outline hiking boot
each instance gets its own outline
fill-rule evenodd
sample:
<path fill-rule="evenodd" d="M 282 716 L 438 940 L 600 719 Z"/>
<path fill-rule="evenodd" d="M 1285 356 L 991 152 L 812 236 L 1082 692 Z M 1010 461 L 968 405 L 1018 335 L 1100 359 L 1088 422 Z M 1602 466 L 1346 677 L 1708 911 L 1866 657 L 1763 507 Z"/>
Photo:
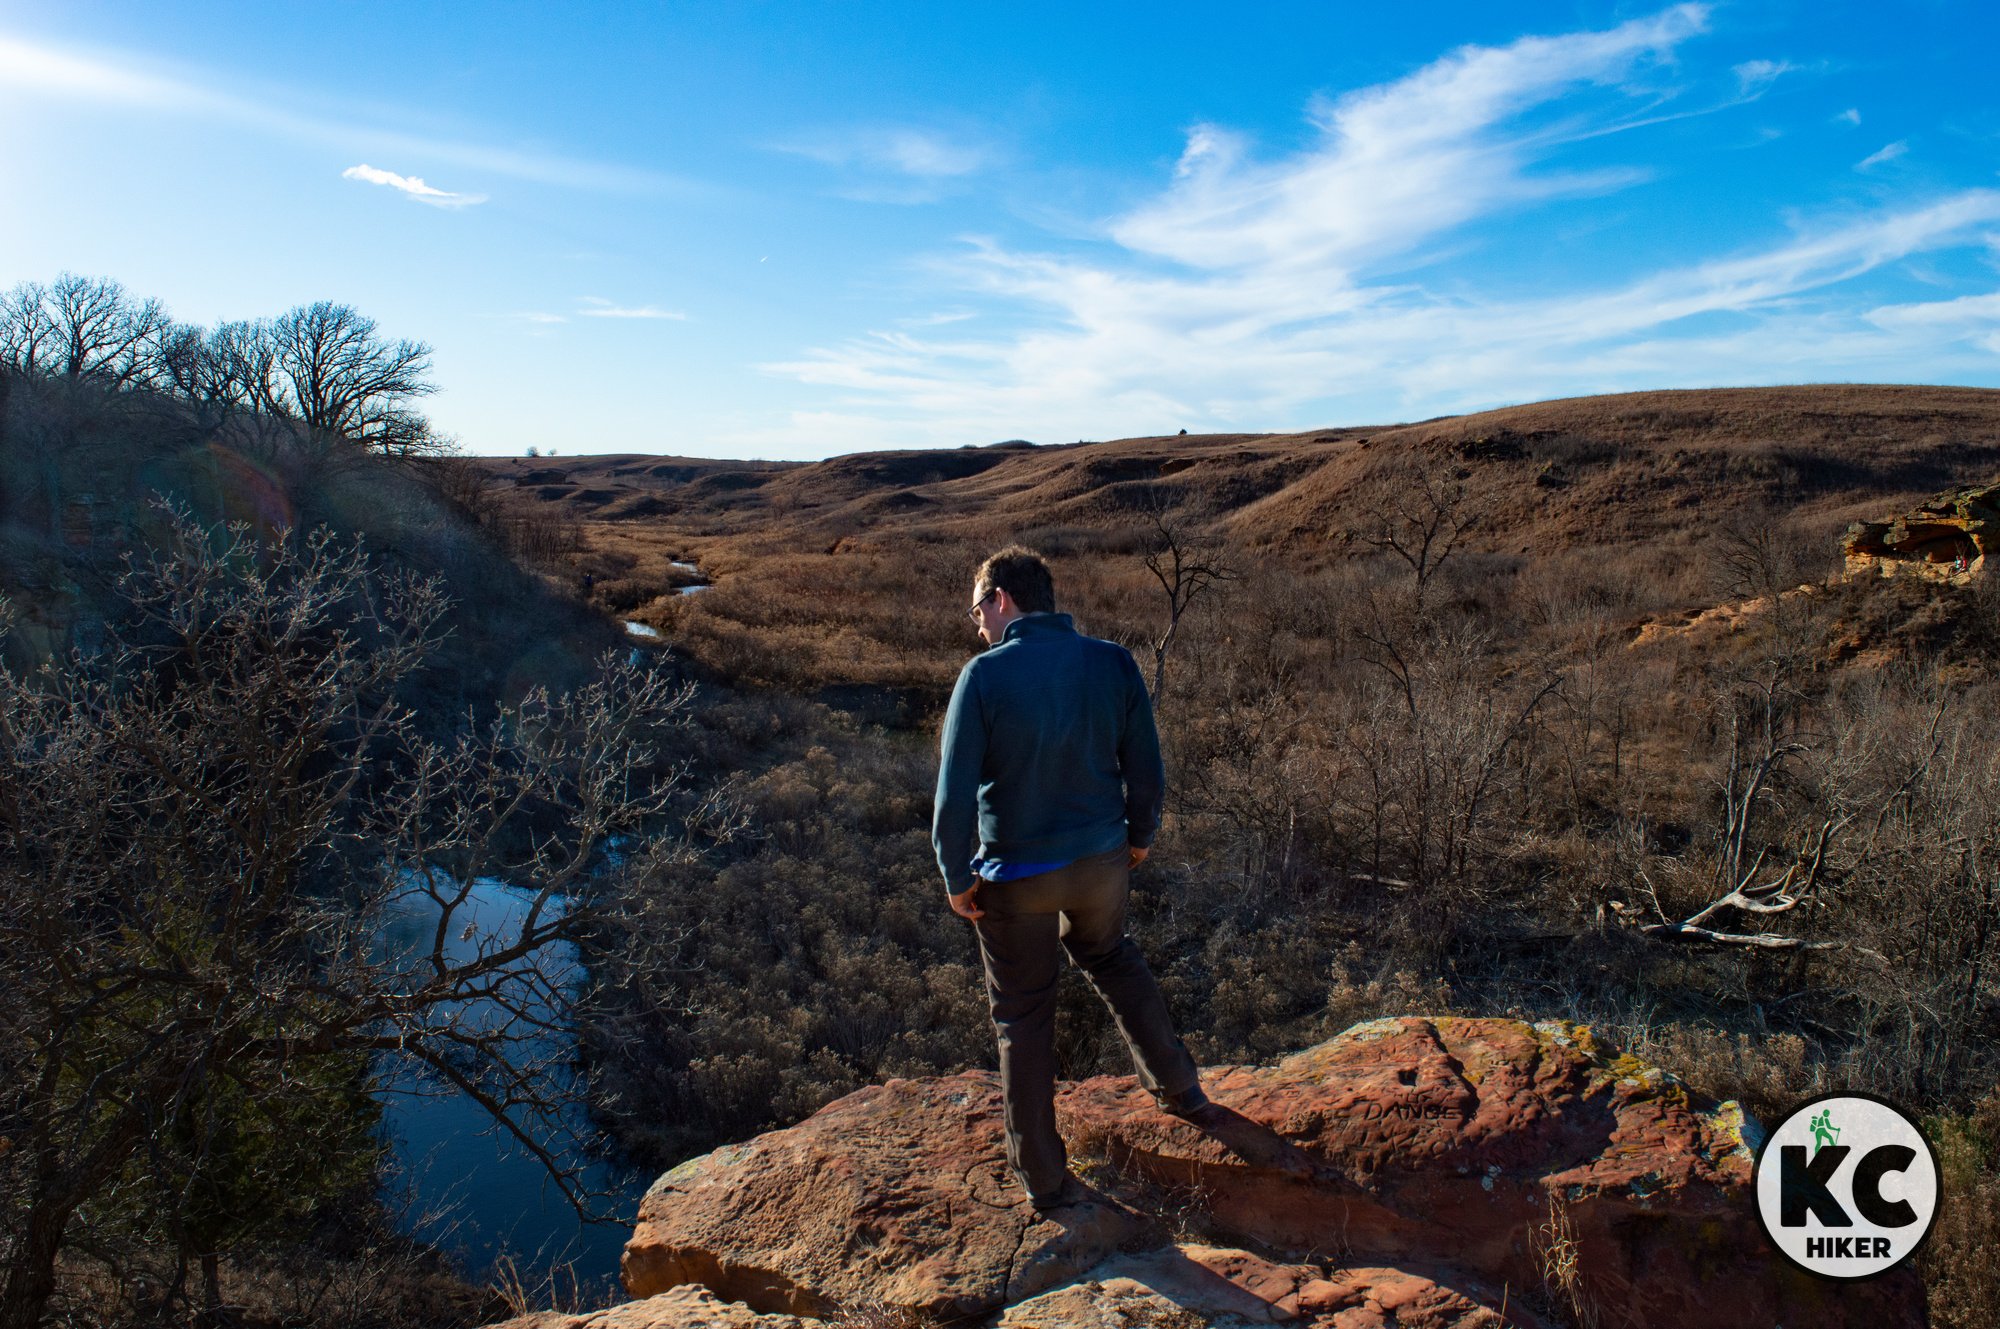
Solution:
<path fill-rule="evenodd" d="M 1080 1202 L 1086 1198 L 1082 1186 L 1072 1177 L 1066 1177 L 1055 1191 L 1039 1195 L 1030 1192 L 1029 1201 L 1037 1213 L 1045 1213 L 1056 1208 Z"/>
<path fill-rule="evenodd" d="M 1153 1097 L 1160 1111 L 1184 1120 L 1194 1120 L 1213 1104 L 1198 1081 L 1188 1088 L 1177 1093 L 1154 1092 Z"/>

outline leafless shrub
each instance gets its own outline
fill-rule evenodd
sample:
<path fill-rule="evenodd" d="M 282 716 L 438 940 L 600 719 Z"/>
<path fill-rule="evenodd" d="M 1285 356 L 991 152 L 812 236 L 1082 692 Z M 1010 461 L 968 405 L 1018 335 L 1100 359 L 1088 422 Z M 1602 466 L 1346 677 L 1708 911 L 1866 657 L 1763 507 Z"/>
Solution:
<path fill-rule="evenodd" d="M 1473 523 L 1463 481 L 1440 466 L 1425 466 L 1390 500 L 1388 512 L 1379 517 L 1366 542 L 1404 564 L 1410 575 L 1412 601 L 1419 616 L 1430 607 L 1433 584 L 1451 560 Z"/>

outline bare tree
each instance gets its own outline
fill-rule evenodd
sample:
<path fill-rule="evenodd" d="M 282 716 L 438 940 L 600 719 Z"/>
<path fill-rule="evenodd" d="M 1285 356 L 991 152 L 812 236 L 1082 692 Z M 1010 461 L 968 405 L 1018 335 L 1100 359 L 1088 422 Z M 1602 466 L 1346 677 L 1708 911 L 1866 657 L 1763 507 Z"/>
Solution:
<path fill-rule="evenodd" d="M 134 563 L 121 583 L 132 614 L 106 650 L 27 677 L 0 670 L 0 1327 L 37 1326 L 56 1287 L 57 1258 L 107 1215 L 149 1202 L 177 1205 L 226 1176 L 227 1195 L 298 1182 L 243 1169 L 258 1166 L 229 1142 L 257 1121 L 323 1120 L 356 1067 L 394 1053 L 479 1102 L 580 1201 L 577 1177 L 563 1165 L 550 1135 L 563 1127 L 562 1103 L 543 1073 L 547 1039 L 568 998 L 548 947 L 619 926 L 617 897 L 594 886 L 596 851 L 618 833 L 649 825 L 665 807 L 675 776 L 660 755 L 666 729 L 686 699 L 656 676 L 607 662 L 601 681 L 562 700 L 536 692 L 489 727 L 445 743 L 424 738 L 399 694 L 437 640 L 444 601 L 434 582 L 375 574 L 358 550 L 320 533 L 260 547 L 240 526 L 217 540 L 176 513 L 169 546 Z M 455 947 L 479 877 L 500 876 L 530 898 L 516 930 Z M 413 904 L 436 919 L 422 944 L 406 950 L 382 945 L 383 919 Z M 182 1200 L 120 1182 L 142 1157 L 172 1160 Z M 189 1242 L 208 1229 L 183 1208 L 152 1216 Z M 460 1016 L 469 1002 L 488 1002 L 498 1017 L 475 1022 Z"/>
<path fill-rule="evenodd" d="M 1155 659 L 1153 694 L 1156 705 L 1164 695 L 1164 679 L 1168 656 L 1187 611 L 1196 599 L 1220 585 L 1240 577 L 1227 563 L 1218 543 L 1195 535 L 1181 522 L 1157 506 L 1149 514 L 1152 530 L 1144 558 L 1146 568 L 1160 584 L 1166 600 L 1167 624 L 1152 646 Z"/>
<path fill-rule="evenodd" d="M 156 300 L 134 301 L 116 281 L 64 273 L 52 284 L 22 283 L 0 297 L 0 361 L 20 372 L 94 383 L 107 388 L 134 386 L 146 381 L 155 362 L 154 347 L 172 326 L 162 305 Z"/>
<path fill-rule="evenodd" d="M 257 383 L 266 410 L 301 422 L 314 436 L 344 439 L 376 452 L 393 456 L 428 455 L 448 449 L 413 406 L 415 401 L 436 391 L 429 379 L 431 348 L 420 341 L 387 342 L 378 335 L 376 323 L 346 305 L 323 301 L 291 310 L 258 331 L 268 343 L 268 359 L 255 366 L 263 372 Z"/>
<path fill-rule="evenodd" d="M 56 356 L 56 331 L 47 300 L 47 289 L 39 283 L 23 282 L 0 295 L 0 364 L 22 374 L 49 373 Z"/>
<path fill-rule="evenodd" d="M 230 322 L 209 330 L 189 325 L 175 325 L 158 339 L 155 355 L 154 380 L 192 411 L 197 434 L 214 436 L 233 421 L 251 417 L 263 405 L 262 386 L 270 377 L 270 345 L 255 323 Z"/>
<path fill-rule="evenodd" d="M 1431 467 L 1418 472 L 1414 491 L 1399 491 L 1391 504 L 1392 512 L 1379 519 L 1375 530 L 1362 538 L 1374 548 L 1392 555 L 1406 565 L 1412 575 L 1415 610 L 1421 615 L 1426 610 L 1432 582 L 1447 564 L 1464 534 L 1472 527 L 1462 482 Z"/>

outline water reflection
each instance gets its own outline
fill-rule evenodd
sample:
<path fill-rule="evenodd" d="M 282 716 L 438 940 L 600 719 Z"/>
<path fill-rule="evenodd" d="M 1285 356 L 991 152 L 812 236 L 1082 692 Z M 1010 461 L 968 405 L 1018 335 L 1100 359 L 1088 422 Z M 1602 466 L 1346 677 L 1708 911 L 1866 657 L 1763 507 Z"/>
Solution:
<path fill-rule="evenodd" d="M 595 1283 L 616 1274 L 618 1258 L 648 1178 L 592 1157 L 584 1175 L 590 1190 L 614 1193 L 610 1224 L 583 1224 L 538 1160 L 496 1129 L 488 1111 L 457 1090 L 427 1082 L 407 1065 L 384 1066 L 384 1125 L 415 1200 L 406 1225 L 412 1234 L 456 1252 L 475 1275 L 510 1255 L 530 1283 L 567 1264 L 582 1283 Z M 535 894 L 490 877 L 473 881 L 467 900 L 454 911 L 445 946 L 450 962 L 475 959 L 482 944 L 505 943 L 517 934 Z M 428 953 L 438 924 L 439 904 L 413 889 L 385 925 L 384 944 L 404 954 Z M 584 977 L 574 946 L 545 946 L 537 962 L 550 991 L 569 990 Z M 561 1029 L 530 1034 L 521 1050 L 528 1057 L 568 1064 L 573 1058 L 573 1035 Z M 478 1029 L 513 1017 L 490 1000 L 469 1002 L 452 1017 Z M 579 1088 L 563 1086 L 577 1128 L 586 1124 Z M 549 1017 L 548 1003 L 530 998 L 531 1015 Z"/>

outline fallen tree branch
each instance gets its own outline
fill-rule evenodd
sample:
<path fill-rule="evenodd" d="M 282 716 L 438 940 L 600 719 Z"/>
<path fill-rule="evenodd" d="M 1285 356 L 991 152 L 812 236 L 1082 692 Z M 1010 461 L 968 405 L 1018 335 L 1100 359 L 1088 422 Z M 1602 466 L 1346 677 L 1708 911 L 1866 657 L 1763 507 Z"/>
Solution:
<path fill-rule="evenodd" d="M 1749 934 L 1726 933 L 1688 923 L 1642 925 L 1641 934 L 1677 940 L 1704 941 L 1719 944 L 1744 946 L 1775 950 L 1832 950 L 1845 948 L 1847 943 L 1834 941 L 1811 941 L 1769 933 Z"/>

